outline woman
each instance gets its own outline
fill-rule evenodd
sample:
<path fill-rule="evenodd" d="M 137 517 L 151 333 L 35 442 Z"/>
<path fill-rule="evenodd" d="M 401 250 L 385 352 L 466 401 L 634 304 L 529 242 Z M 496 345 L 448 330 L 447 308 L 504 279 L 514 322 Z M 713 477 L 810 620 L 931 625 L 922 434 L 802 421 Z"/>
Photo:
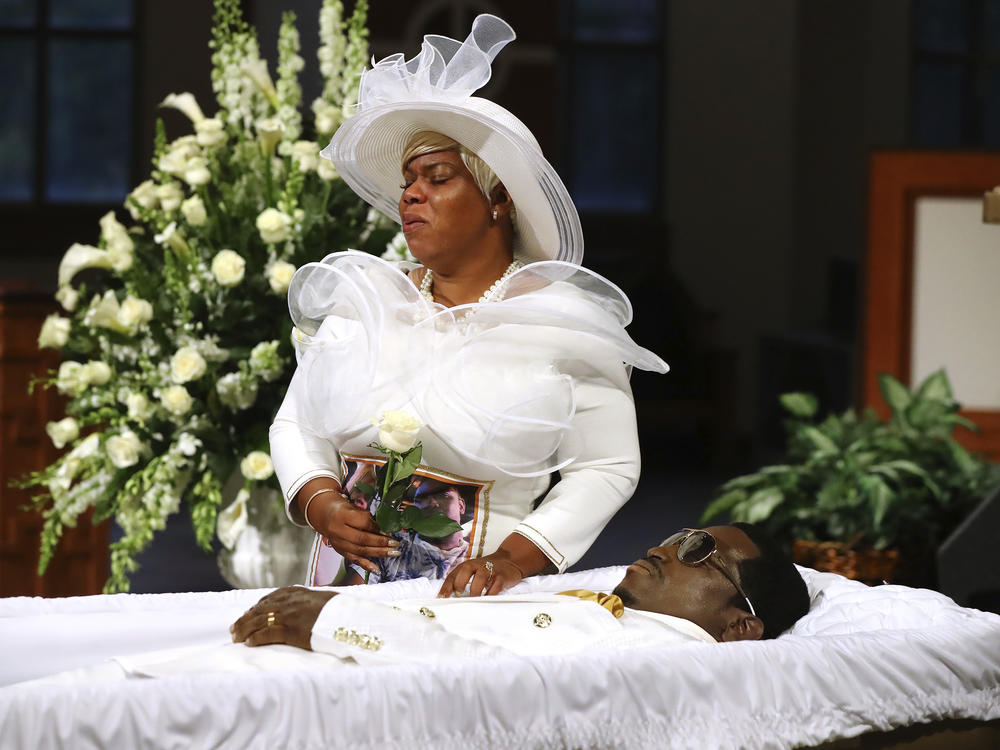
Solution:
<path fill-rule="evenodd" d="M 667 364 L 630 340 L 623 327 L 632 319 L 629 301 L 616 286 L 580 266 L 583 240 L 578 217 L 567 191 L 524 124 L 500 106 L 470 95 L 489 79 L 492 59 L 515 36 L 505 21 L 479 15 L 466 42 L 427 36 L 419 56 L 406 62 L 400 54 L 382 60 L 362 76 L 358 112 L 341 126 L 324 154 L 356 193 L 388 216 L 396 213 L 418 266 L 395 265 L 357 252 L 335 253 L 298 271 L 288 292 L 300 363 L 271 431 L 272 455 L 292 520 L 318 531 L 308 583 L 330 583 L 343 556 L 353 569 L 348 582 L 427 576 L 444 579 L 440 593 L 495 594 L 534 573 L 563 571 L 580 557 L 636 487 L 639 455 L 628 371 L 630 365 L 665 373 Z M 351 504 L 339 478 L 380 459 L 370 418 L 385 410 L 404 410 L 422 423 L 423 458 L 413 480 L 462 487 L 462 546 L 421 537 L 411 532 L 382 535 L 369 512 Z M 560 471 L 560 481 L 548 489 L 553 471 Z"/>

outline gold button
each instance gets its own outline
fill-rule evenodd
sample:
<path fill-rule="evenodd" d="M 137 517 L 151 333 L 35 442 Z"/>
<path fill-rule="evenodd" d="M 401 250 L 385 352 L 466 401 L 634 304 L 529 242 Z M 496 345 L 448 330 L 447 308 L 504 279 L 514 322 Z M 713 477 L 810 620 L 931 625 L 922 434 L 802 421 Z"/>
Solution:
<path fill-rule="evenodd" d="M 550 626 L 552 622 L 552 618 L 547 613 L 541 613 L 536 615 L 533 621 L 534 625 L 539 628 L 546 628 Z"/>
<path fill-rule="evenodd" d="M 419 608 L 419 613 L 427 618 L 434 619 L 436 615 L 433 610 L 423 606 Z"/>

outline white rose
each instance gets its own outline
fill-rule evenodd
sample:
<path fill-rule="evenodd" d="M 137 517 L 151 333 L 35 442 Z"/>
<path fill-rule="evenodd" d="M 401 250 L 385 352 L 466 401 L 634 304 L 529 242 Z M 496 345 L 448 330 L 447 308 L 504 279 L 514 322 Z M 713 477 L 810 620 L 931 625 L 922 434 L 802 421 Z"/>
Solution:
<path fill-rule="evenodd" d="M 189 185 L 196 187 L 210 182 L 211 178 L 211 173 L 207 166 L 207 161 L 201 157 L 195 157 L 188 160 L 181 176 Z"/>
<path fill-rule="evenodd" d="M 61 449 L 68 443 L 76 439 L 79 435 L 79 428 L 77 423 L 72 417 L 67 417 L 57 422 L 49 422 L 46 426 L 46 431 L 57 449 Z"/>
<path fill-rule="evenodd" d="M 120 327 L 134 333 L 142 325 L 149 322 L 153 316 L 153 309 L 150 302 L 130 295 L 121 302 L 116 315 L 116 321 Z"/>
<path fill-rule="evenodd" d="M 256 221 L 256 225 L 263 241 L 270 244 L 282 242 L 288 239 L 291 235 L 292 219 L 286 214 L 274 208 L 267 208 L 259 215 Z"/>
<path fill-rule="evenodd" d="M 198 144 L 204 147 L 213 147 L 221 145 L 226 142 L 228 136 L 224 128 L 223 122 L 217 118 L 207 118 L 195 124 L 196 137 Z"/>
<path fill-rule="evenodd" d="M 68 285 L 64 285 L 59 288 L 55 295 L 56 299 L 66 311 L 70 312 L 74 311 L 78 303 L 79 293 L 72 287 Z"/>
<path fill-rule="evenodd" d="M 268 266 L 267 271 L 267 276 L 270 287 L 272 291 L 278 294 L 282 294 L 286 293 L 291 280 L 296 270 L 294 265 L 285 261 L 276 261 Z"/>
<path fill-rule="evenodd" d="M 157 186 L 154 191 L 163 211 L 169 213 L 175 211 L 180 205 L 183 199 L 183 192 L 177 183 L 171 182 L 166 184 Z M 179 172 L 183 170 L 187 163 L 186 157 L 177 171 Z"/>
<path fill-rule="evenodd" d="M 402 411 L 386 410 L 370 421 L 378 428 L 378 441 L 384 448 L 399 453 L 404 453 L 409 450 L 415 445 L 421 426 L 417 420 L 407 413 Z"/>
<path fill-rule="evenodd" d="M 223 249 L 214 256 L 211 265 L 211 271 L 217 282 L 224 287 L 231 287 L 240 283 L 244 276 L 246 262 L 242 256 L 230 249 Z"/>
<path fill-rule="evenodd" d="M 193 400 L 187 390 L 182 385 L 175 385 L 167 388 L 162 391 L 160 397 L 161 402 L 165 409 L 171 413 L 178 416 L 182 415 L 189 411 L 193 404 Z"/>
<path fill-rule="evenodd" d="M 125 400 L 128 417 L 138 422 L 143 422 L 151 415 L 152 411 L 148 400 L 145 395 L 138 393 L 130 393 Z"/>
<path fill-rule="evenodd" d="M 326 157 L 318 160 L 317 173 L 320 178 L 326 181 L 331 181 L 340 178 L 339 174 L 331 162 Z"/>
<path fill-rule="evenodd" d="M 200 196 L 195 195 L 182 202 L 180 207 L 185 219 L 190 226 L 200 226 L 204 224 L 207 218 L 205 206 Z"/>
<path fill-rule="evenodd" d="M 70 319 L 62 317 L 56 314 L 50 314 L 45 320 L 38 336 L 38 344 L 39 348 L 60 348 L 67 343 L 71 325 Z"/>
<path fill-rule="evenodd" d="M 274 469 L 272 461 L 269 455 L 262 451 L 251 451 L 241 462 L 240 466 L 242 474 L 247 478 L 253 480 L 265 480 L 272 476 Z"/>
<path fill-rule="evenodd" d="M 170 93 L 159 106 L 177 109 L 187 116 L 196 126 L 205 119 L 203 114 L 193 94 L 186 92 L 179 94 Z"/>
<path fill-rule="evenodd" d="M 204 374 L 206 369 L 206 362 L 199 352 L 192 346 L 186 346 L 178 350 L 170 360 L 171 374 L 171 379 L 178 384 L 196 380 Z"/>
<path fill-rule="evenodd" d="M 105 449 L 112 464 L 118 468 L 126 468 L 138 463 L 142 445 L 138 437 L 131 430 L 125 429 L 121 433 L 108 438 L 105 444 Z"/>
<path fill-rule="evenodd" d="M 300 140 L 292 144 L 291 149 L 291 155 L 293 160 L 297 162 L 301 171 L 306 172 L 315 170 L 318 164 L 318 149 L 316 144 L 311 141 Z"/>
<path fill-rule="evenodd" d="M 239 538 L 245 530 L 248 524 L 248 512 L 246 506 L 250 493 L 244 488 L 239 491 L 234 501 L 218 514 L 217 525 L 217 536 L 226 548 L 232 550 Z"/>
<path fill-rule="evenodd" d="M 97 385 L 104 385 L 108 383 L 112 375 L 112 370 L 108 364 L 99 360 L 95 360 L 87 363 L 83 366 L 80 376 L 90 384 Z"/>
<path fill-rule="evenodd" d="M 73 396 L 77 395 L 87 386 L 88 382 L 84 375 L 83 365 L 75 361 L 65 361 L 60 365 L 57 376 L 56 384 L 57 390 L 61 393 Z"/>

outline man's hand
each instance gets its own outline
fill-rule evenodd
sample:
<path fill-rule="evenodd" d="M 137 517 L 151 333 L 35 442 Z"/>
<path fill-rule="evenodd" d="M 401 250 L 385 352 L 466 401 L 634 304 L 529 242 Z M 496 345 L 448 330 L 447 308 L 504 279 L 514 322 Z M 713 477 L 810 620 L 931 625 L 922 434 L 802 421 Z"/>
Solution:
<path fill-rule="evenodd" d="M 242 615 L 230 628 L 233 642 L 245 642 L 249 647 L 272 644 L 288 644 L 310 651 L 311 632 L 322 607 L 337 593 L 332 591 L 316 591 L 300 587 L 283 587 L 265 596 Z"/>

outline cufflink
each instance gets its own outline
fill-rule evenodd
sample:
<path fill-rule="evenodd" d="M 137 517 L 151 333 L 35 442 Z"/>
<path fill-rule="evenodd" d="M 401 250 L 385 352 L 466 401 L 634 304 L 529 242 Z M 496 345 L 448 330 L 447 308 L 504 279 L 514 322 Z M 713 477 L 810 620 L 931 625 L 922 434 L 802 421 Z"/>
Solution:
<path fill-rule="evenodd" d="M 551 616 L 545 613 L 541 613 L 536 615 L 533 621 L 534 625 L 539 628 L 546 628 L 550 626 L 552 622 Z"/>
<path fill-rule="evenodd" d="M 378 637 L 361 633 L 341 627 L 333 633 L 334 640 L 369 651 L 377 651 L 382 647 L 383 643 Z"/>

